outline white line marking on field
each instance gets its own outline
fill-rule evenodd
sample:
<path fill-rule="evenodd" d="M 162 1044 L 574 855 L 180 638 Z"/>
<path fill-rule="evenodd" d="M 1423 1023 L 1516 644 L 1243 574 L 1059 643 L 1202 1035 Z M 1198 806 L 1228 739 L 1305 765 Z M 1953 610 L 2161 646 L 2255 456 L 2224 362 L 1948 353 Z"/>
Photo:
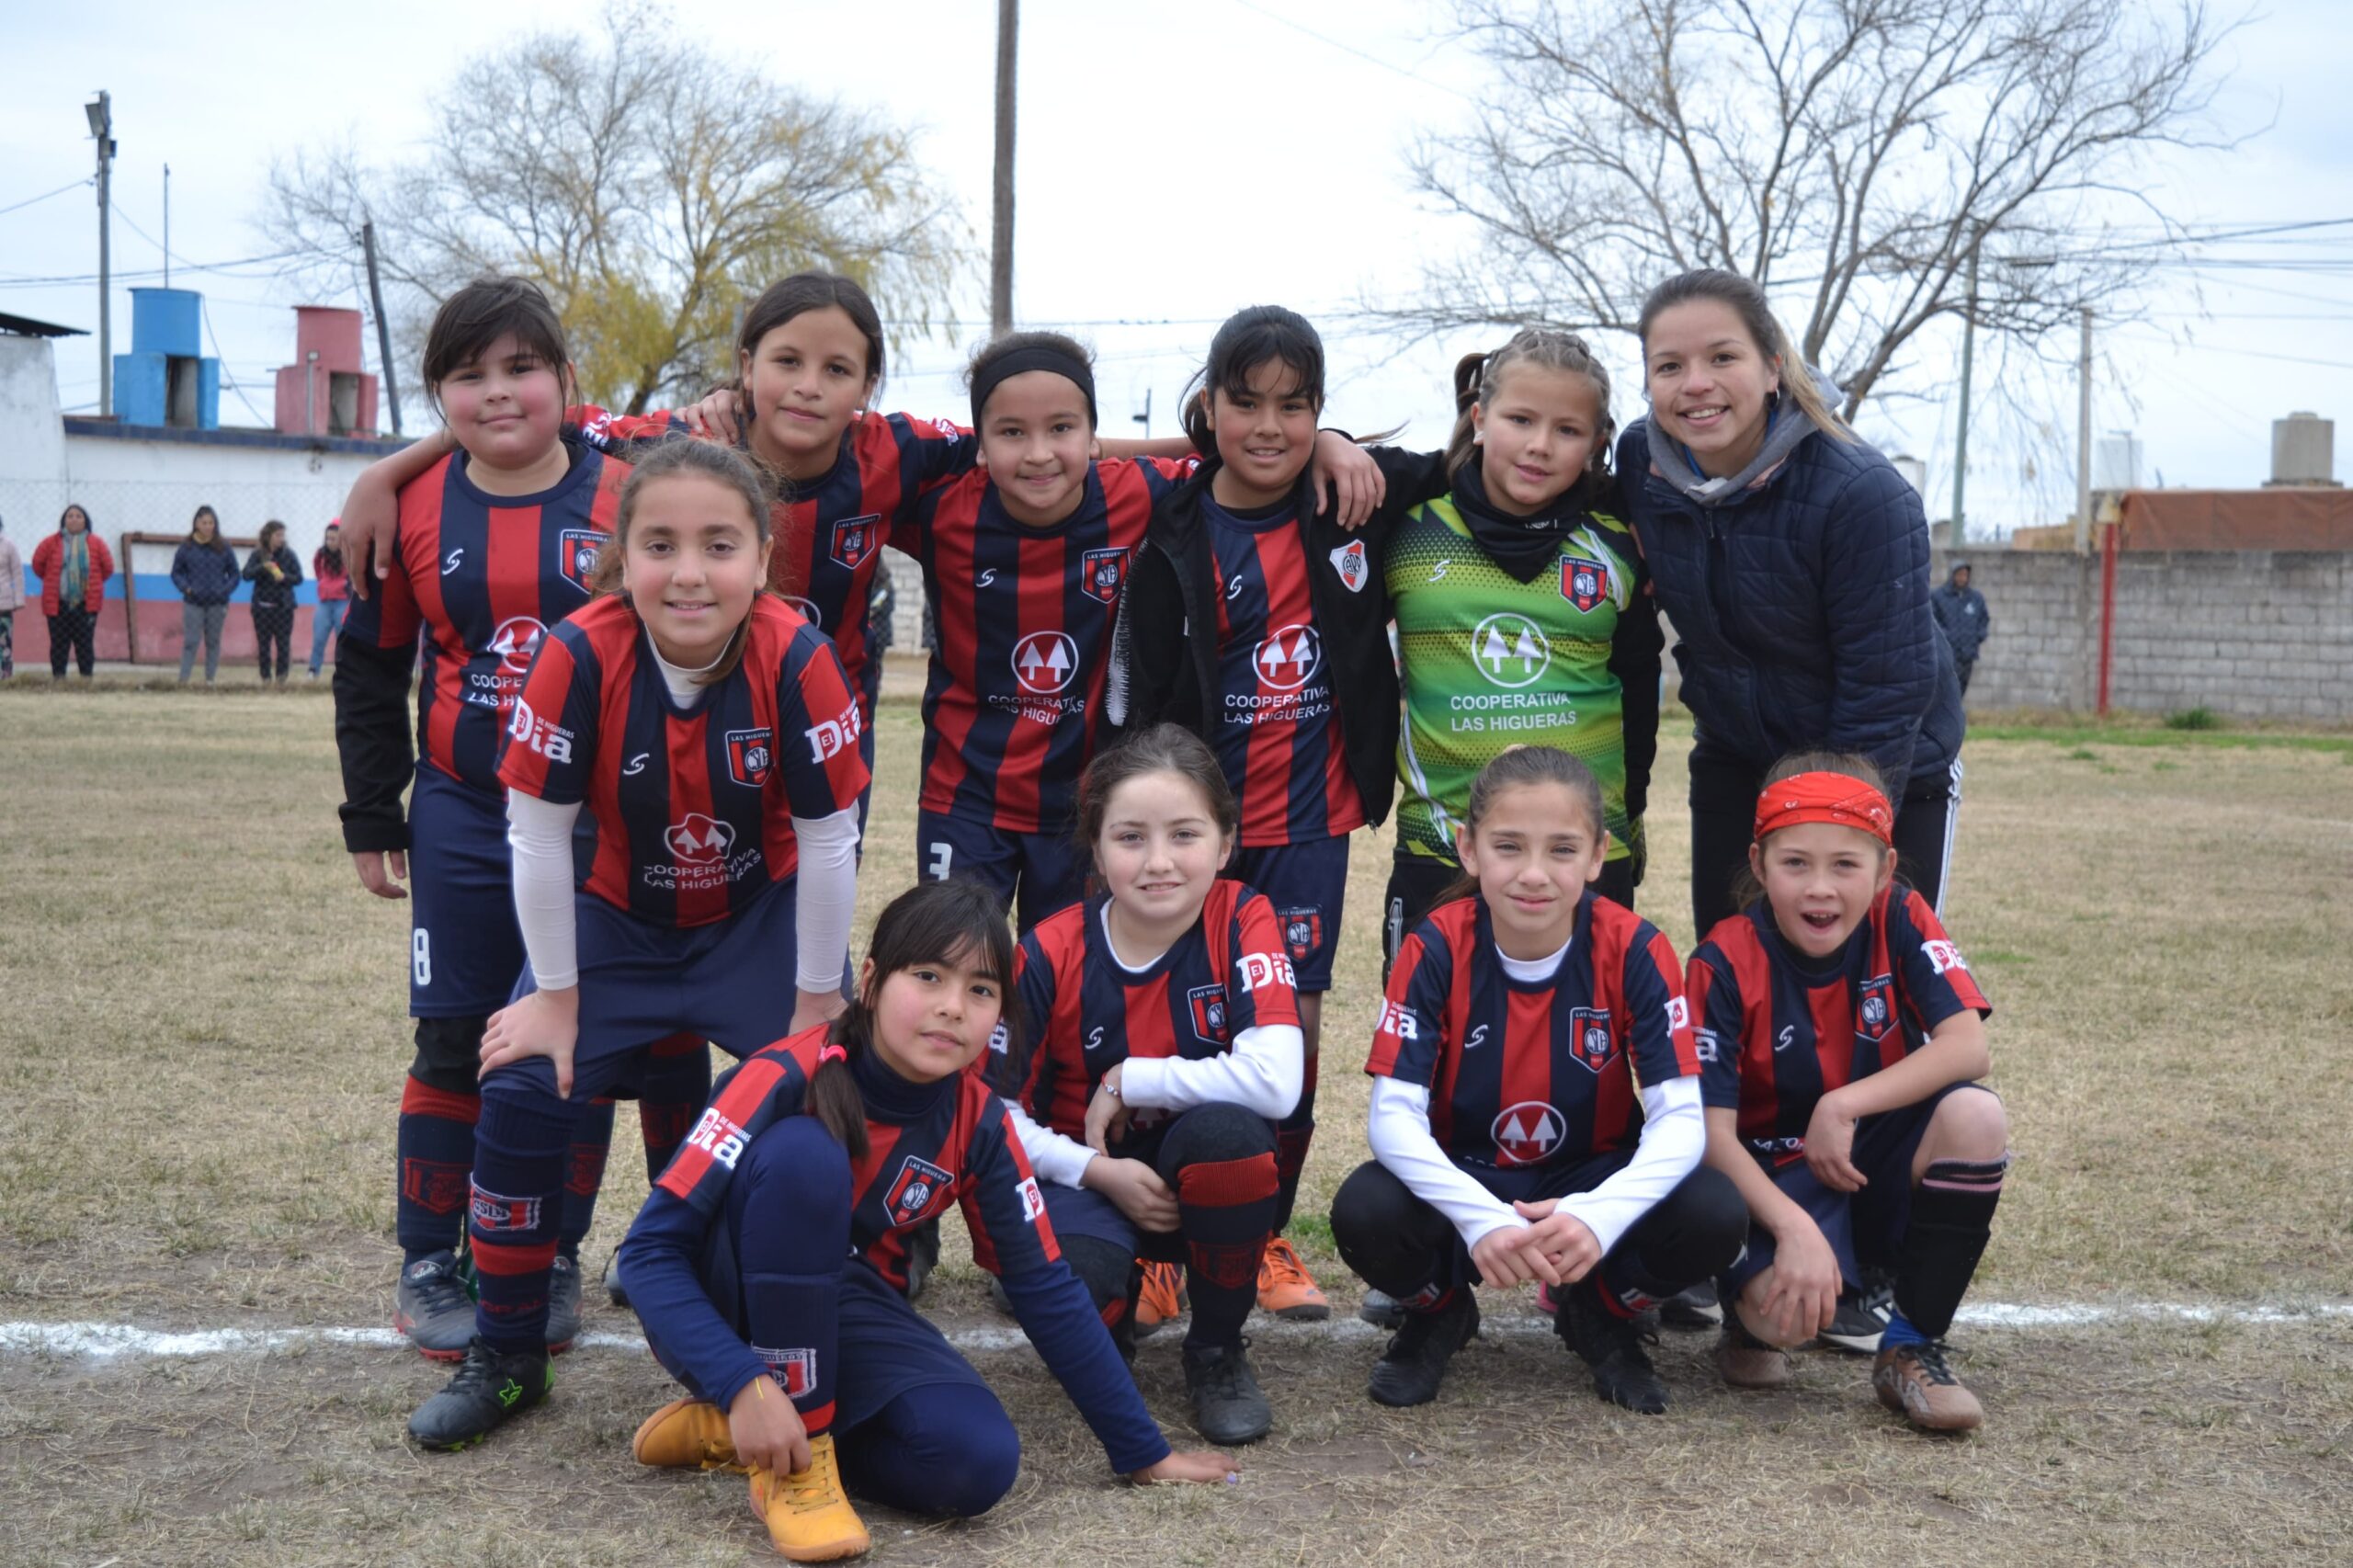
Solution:
<path fill-rule="evenodd" d="M 344 1326 L 162 1331 L 119 1324 L 0 1322 L 0 1356 L 48 1356 L 98 1359 L 132 1357 L 170 1358 L 292 1350 L 316 1346 L 403 1349 L 406 1338 L 390 1328 Z M 1995 1303 L 1964 1305 L 1958 1319 L 1965 1326 L 1995 1330 L 2028 1330 L 2120 1324 L 2132 1323 L 2292 1326 L 2353 1320 L 2353 1303 L 2324 1303 L 2302 1307 L 2202 1305 L 2184 1303 Z M 1371 1340 L 1385 1333 L 1349 1315 L 1318 1325 L 1260 1320 L 1253 1325 L 1254 1337 L 1269 1341 Z M 946 1331 L 949 1342 L 965 1352 L 992 1353 L 1026 1349 L 1029 1341 L 1017 1325 L 970 1326 Z M 1481 1333 L 1493 1337 L 1538 1337 L 1551 1335 L 1551 1323 L 1535 1315 L 1488 1317 Z M 637 1333 L 590 1332 L 578 1336 L 576 1348 L 643 1354 L 646 1341 Z"/>

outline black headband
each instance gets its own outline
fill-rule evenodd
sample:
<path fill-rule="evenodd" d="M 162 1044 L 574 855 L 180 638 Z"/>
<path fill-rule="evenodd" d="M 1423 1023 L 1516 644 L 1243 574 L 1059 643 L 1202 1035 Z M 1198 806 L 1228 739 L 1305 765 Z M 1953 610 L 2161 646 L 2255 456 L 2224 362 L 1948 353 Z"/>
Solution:
<path fill-rule="evenodd" d="M 980 427 L 987 400 L 999 384 L 1013 375 L 1041 370 L 1062 376 L 1076 384 L 1086 399 L 1090 425 L 1098 425 L 1093 377 L 1089 368 L 1082 359 L 1058 348 L 1046 346 L 1033 346 L 1013 350 L 995 359 L 974 374 L 972 385 L 972 411 L 974 428 Z"/>

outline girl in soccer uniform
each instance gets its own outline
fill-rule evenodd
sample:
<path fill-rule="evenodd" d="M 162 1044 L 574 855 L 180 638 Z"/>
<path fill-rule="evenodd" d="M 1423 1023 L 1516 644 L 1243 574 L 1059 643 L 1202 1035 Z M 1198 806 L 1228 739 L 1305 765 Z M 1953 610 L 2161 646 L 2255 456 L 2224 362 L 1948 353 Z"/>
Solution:
<path fill-rule="evenodd" d="M 1750 868 L 1761 890 L 1741 912 L 1718 924 L 1694 953 L 1687 977 L 1704 1069 L 1709 1163 L 1734 1181 L 1752 1218 L 1745 1255 L 1719 1278 L 1727 1311 L 1718 1362 L 1736 1387 L 1779 1387 L 1791 1376 L 1786 1349 L 1829 1327 L 1842 1285 L 1871 1265 L 1893 1269 L 1893 1312 L 1881 1335 L 1872 1377 L 1879 1401 L 1925 1430 L 1968 1430 L 1983 1423 L 1983 1406 L 1950 1371 L 1943 1341 L 1987 1242 L 2007 1169 L 2007 1122 L 1999 1098 L 1978 1084 L 1991 1065 L 1983 1019 L 1991 1010 L 1959 950 L 1921 893 L 1894 883 L 1893 810 L 1870 764 L 1850 755 L 1799 754 L 1776 764 L 1757 801 Z"/>
<path fill-rule="evenodd" d="M 1642 1347 L 1635 1316 L 1669 1295 L 1733 1264 L 1745 1228 L 1738 1193 L 1720 1173 L 1704 1168 L 1699 1067 L 1676 956 L 1665 935 L 1592 888 L 1608 853 L 1601 788 L 1589 767 L 1555 747 L 1516 747 L 1493 760 L 1471 786 L 1455 849 L 1477 895 L 1442 903 L 1407 937 L 1392 970 L 1367 1072 L 1374 1078 L 1369 1129 L 1374 1156 L 1343 1183 L 1331 1211 L 1336 1244 L 1351 1269 L 1405 1307 L 1405 1319 L 1374 1369 L 1368 1392 L 1378 1403 L 1412 1406 L 1435 1398 L 1448 1360 L 1478 1329 L 1474 1283 L 1502 1289 L 1533 1279 L 1557 1288 L 1556 1331 L 1588 1365 L 1601 1397 L 1645 1414 L 1665 1412 L 1668 1392 Z"/>
<path fill-rule="evenodd" d="M 1001 904 L 982 886 L 951 882 L 911 889 L 882 912 L 850 1011 L 758 1051 L 722 1078 L 700 1123 L 637 1218 L 622 1248 L 634 1301 L 658 1359 L 690 1391 L 641 1425 L 632 1449 L 645 1465 L 748 1468 L 752 1505 L 786 1558 L 815 1562 L 861 1553 L 870 1539 L 845 1491 L 911 1512 L 972 1517 L 989 1509 L 1014 1483 L 1020 1448 L 1010 1420 L 980 1376 L 902 1295 L 909 1231 L 953 1203 L 963 1210 L 979 1265 L 1003 1281 L 1025 1331 L 1103 1445 L 1114 1469 L 1141 1481 L 1223 1481 L 1236 1471 L 1220 1454 L 1171 1452 L 1127 1375 L 1086 1290 L 1062 1255 L 1055 1224 L 1003 1102 L 967 1066 L 1018 1026 L 1000 1010 L 1013 955 Z"/>
<path fill-rule="evenodd" d="M 343 834 L 362 886 L 379 897 L 411 901 L 410 1012 L 417 1023 L 397 1131 L 397 1237 L 404 1254 L 394 1321 L 427 1358 L 458 1359 L 473 1334 L 474 1312 L 458 1265 L 478 1112 L 478 1052 L 490 1015 L 511 995 L 525 958 L 511 888 L 505 790 L 495 770 L 497 740 L 544 631 L 588 602 L 588 574 L 629 469 L 557 435 L 567 367 L 562 325 L 543 295 L 527 281 L 492 278 L 462 288 L 438 312 L 426 345 L 425 378 L 456 445 L 423 442 L 376 465 L 355 490 L 396 519 L 384 539 L 391 573 L 350 609 L 333 680 L 336 738 L 344 781 Z M 571 1144 L 550 1317 L 550 1343 L 568 1346 L 581 1316 L 576 1250 L 592 1219 L 613 1117 L 608 1099 L 584 1111 Z M 665 1165 L 709 1089 L 709 1055 L 698 1040 L 665 1041 L 637 1084 L 650 1176 Z M 413 753 L 407 694 L 418 665 Z"/>
<path fill-rule="evenodd" d="M 1265 1436 L 1272 1418 L 1242 1341 L 1278 1209 L 1278 1125 L 1300 1097 L 1302 1051 L 1291 964 L 1278 916 L 1266 897 L 1221 874 L 1233 854 L 1238 812 L 1217 757 L 1189 731 L 1165 724 L 1128 740 L 1089 764 L 1079 791 L 1080 834 L 1092 849 L 1099 892 L 1034 926 L 1021 940 L 1017 986 L 1034 1043 L 1026 1059 L 1006 1052 L 992 1061 L 992 1079 L 1010 1102 L 1059 1235 L 1125 1354 L 1131 1355 L 1142 1257 L 1189 1270 L 1192 1315 L 1182 1358 L 1198 1428 L 1214 1442 L 1245 1443 Z"/>
<path fill-rule="evenodd" d="M 767 495 L 751 467 L 725 448 L 675 441 L 646 457 L 624 487 L 596 581 L 597 598 L 549 632 L 516 699 L 500 751 L 499 776 L 507 786 L 515 903 L 530 960 L 516 1001 L 494 1017 L 483 1038 L 481 1117 L 469 1226 L 481 1282 L 475 1337 L 455 1379 L 411 1418 L 411 1434 L 428 1448 L 461 1447 L 543 1396 L 551 1381 L 539 1344 L 553 1239 L 549 1222 L 577 1104 L 644 1068 L 652 1041 L 685 1030 L 741 1056 L 758 1049 L 783 1017 L 802 1028 L 835 1014 L 855 894 L 856 801 L 869 777 L 858 749 L 858 709 L 830 642 L 788 607 L 758 591 L 766 568 Z"/>

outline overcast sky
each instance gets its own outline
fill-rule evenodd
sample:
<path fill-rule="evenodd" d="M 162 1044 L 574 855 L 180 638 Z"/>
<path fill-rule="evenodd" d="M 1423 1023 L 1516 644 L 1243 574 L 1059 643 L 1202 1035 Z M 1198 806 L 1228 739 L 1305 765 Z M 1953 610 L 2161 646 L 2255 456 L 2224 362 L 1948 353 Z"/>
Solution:
<path fill-rule="evenodd" d="M 1468 247 L 1470 231 L 1429 213 L 1407 188 L 1404 154 L 1417 134 L 1460 123 L 1484 80 L 1481 61 L 1437 30 L 1446 8 L 1400 0 L 1196 0 L 1183 7 L 1025 0 L 1021 50 L 1017 314 L 1025 324 L 1069 324 L 1097 347 L 1104 428 L 1115 432 L 1153 396 L 1158 435 L 1219 318 L 1247 302 L 1285 302 L 1323 324 L 1333 363 L 1332 422 L 1363 430 L 1410 420 L 1404 442 L 1443 444 L 1452 358 L 1497 333 L 1404 348 L 1351 318 L 1365 301 L 1411 299 L 1423 259 Z M 96 274 L 96 210 L 87 185 L 36 199 L 90 173 L 93 151 L 81 105 L 100 86 L 113 92 L 117 130 L 113 259 L 118 275 L 159 267 L 164 163 L 172 165 L 172 253 L 203 264 L 256 256 L 269 248 L 255 227 L 271 157 L 354 132 L 372 156 L 397 157 L 423 133 L 429 98 L 465 59 L 539 28 L 583 26 L 579 2 L 413 0 L 371 15 L 221 0 L 206 5 L 134 3 L 18 8 L 8 24 L 9 89 L 0 101 L 1 311 L 95 329 L 97 288 L 25 280 Z M 2142 438 L 2144 483 L 2256 484 L 2268 473 L 2270 421 L 2296 408 L 2353 420 L 2353 227 L 2268 248 L 2239 244 L 2205 254 L 2267 264 L 2167 269 L 2146 323 L 2101 337 L 2094 426 Z M 633 8 L 800 88 L 873 105 L 919 130 L 922 157 L 984 237 L 989 217 L 995 6 L 986 0 L 893 0 L 893 4 Z M 2353 14 L 2340 0 L 2273 0 L 2225 49 L 2235 80 L 2222 112 L 2260 135 L 2235 153 L 2170 155 L 2150 181 L 2153 198 L 2183 221 L 2266 222 L 2353 217 L 2353 100 L 2343 82 Z M 2039 432 L 1984 409 L 1972 437 L 1972 528 L 2052 520 L 2073 503 L 2075 390 L 2063 379 L 2016 388 Z M 206 294 L 219 354 L 264 415 L 271 370 L 292 355 L 291 303 L 311 301 L 248 268 L 248 275 L 174 275 Z M 959 336 L 908 347 L 882 400 L 918 414 L 962 412 L 958 368 L 986 321 L 985 282 L 974 277 Z M 1928 462 L 1931 517 L 1949 510 L 1952 389 L 1932 385 L 1918 403 L 1865 412 L 1865 433 Z M 98 373 L 94 336 L 61 342 L 58 370 L 67 408 L 94 408 Z M 1631 339 L 1603 346 L 1619 374 L 1620 422 L 1640 409 Z M 224 388 L 223 423 L 267 424 Z M 115 347 L 129 348 L 129 297 L 117 283 Z M 411 431 L 424 411 L 406 387 Z"/>

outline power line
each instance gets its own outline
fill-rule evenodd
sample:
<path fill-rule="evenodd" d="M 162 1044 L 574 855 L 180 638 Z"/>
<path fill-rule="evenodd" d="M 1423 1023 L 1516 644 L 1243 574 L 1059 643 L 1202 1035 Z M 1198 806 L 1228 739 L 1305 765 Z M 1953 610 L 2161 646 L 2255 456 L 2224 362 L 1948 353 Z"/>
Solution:
<path fill-rule="evenodd" d="M 1374 65 L 1423 87 L 1434 88 L 1475 105 L 1481 100 L 1444 83 L 1426 78 L 1405 68 L 1310 28 L 1248 0 L 1233 0 L 1238 6 L 1343 52 Z"/>
<path fill-rule="evenodd" d="M 94 183 L 94 176 L 78 179 L 39 196 L 16 202 L 0 210 L 1 216 L 38 203 L 76 188 L 87 187 Z"/>
<path fill-rule="evenodd" d="M 289 251 L 210 264 L 180 262 L 182 268 L 189 272 L 228 274 L 249 277 L 267 276 L 264 274 L 233 274 L 233 269 L 281 261 L 307 253 L 301 250 Z M 0 281 L 0 289 L 20 289 L 73 286 L 96 282 L 99 278 L 95 273 L 84 275 L 65 275 L 40 277 L 16 276 Z M 118 282 L 162 277 L 161 268 L 136 272 L 113 272 L 110 277 Z"/>

